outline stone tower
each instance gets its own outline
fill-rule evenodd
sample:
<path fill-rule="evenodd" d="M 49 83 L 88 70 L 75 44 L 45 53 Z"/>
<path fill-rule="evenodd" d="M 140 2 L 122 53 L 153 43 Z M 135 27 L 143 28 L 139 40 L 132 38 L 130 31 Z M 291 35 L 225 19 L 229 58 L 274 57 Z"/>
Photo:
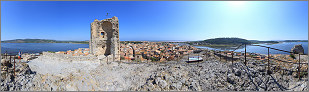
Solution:
<path fill-rule="evenodd" d="M 115 60 L 120 60 L 120 50 L 119 31 L 119 25 L 118 18 L 114 16 L 114 17 L 108 19 L 100 20 L 100 21 L 96 19 L 91 24 L 91 36 L 89 43 L 90 53 L 96 55 L 103 55 L 107 56 L 110 55 L 114 55 Z"/>

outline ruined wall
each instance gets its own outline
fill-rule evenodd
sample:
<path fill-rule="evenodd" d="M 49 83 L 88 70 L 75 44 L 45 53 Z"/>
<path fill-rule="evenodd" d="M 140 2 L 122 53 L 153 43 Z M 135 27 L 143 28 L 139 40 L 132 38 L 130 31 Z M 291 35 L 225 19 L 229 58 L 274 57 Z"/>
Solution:
<path fill-rule="evenodd" d="M 98 58 L 92 55 L 82 56 L 73 56 L 69 54 L 61 54 L 46 52 L 44 52 L 42 53 L 44 57 L 49 57 L 55 60 L 62 61 L 69 61 L 67 62 L 72 61 L 96 61 L 94 60 Z"/>
<path fill-rule="evenodd" d="M 120 60 L 120 50 L 119 31 L 119 25 L 118 18 L 114 16 L 113 18 L 112 18 L 101 20 L 100 21 L 96 19 L 91 24 L 91 37 L 89 42 L 90 54 L 99 55 L 104 55 L 106 56 L 111 55 L 115 55 L 115 60 Z"/>

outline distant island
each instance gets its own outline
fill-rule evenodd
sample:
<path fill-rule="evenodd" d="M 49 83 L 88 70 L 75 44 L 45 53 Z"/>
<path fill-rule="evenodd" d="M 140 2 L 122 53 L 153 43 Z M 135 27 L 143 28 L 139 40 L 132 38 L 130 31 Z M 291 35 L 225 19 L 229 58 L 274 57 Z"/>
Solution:
<path fill-rule="evenodd" d="M 264 41 L 252 40 L 248 40 L 240 38 L 231 38 L 228 37 L 224 38 L 219 38 L 209 39 L 201 41 L 192 41 L 186 42 L 191 45 L 206 46 L 236 46 L 242 44 L 256 44 L 265 43 L 269 43 L 273 44 L 280 43 L 279 41 Z"/>
<path fill-rule="evenodd" d="M 89 44 L 89 41 L 59 41 L 55 40 L 41 39 L 16 39 L 14 40 L 9 40 L 1 41 L 1 43 L 72 43 L 85 44 Z"/>

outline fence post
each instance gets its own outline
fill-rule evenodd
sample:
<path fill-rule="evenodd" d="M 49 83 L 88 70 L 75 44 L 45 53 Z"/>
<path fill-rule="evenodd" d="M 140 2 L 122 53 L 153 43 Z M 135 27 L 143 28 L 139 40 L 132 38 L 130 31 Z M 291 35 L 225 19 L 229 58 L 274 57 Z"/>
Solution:
<path fill-rule="evenodd" d="M 221 51 L 219 51 L 220 57 L 219 55 L 220 58 L 220 62 L 221 60 Z"/>
<path fill-rule="evenodd" d="M 198 54 L 198 65 L 196 66 L 199 66 L 199 61 L 200 63 L 199 59 L 200 57 L 199 56 L 199 52 Z"/>
<path fill-rule="evenodd" d="M 180 57 L 178 53 L 178 58 L 177 62 L 179 63 Z"/>
<path fill-rule="evenodd" d="M 7 65 L 6 69 L 7 73 L 6 73 L 8 77 L 9 75 L 9 69 L 7 64 L 6 67 Z M 6 53 L 5 52 L 5 54 L 6 54 Z M 6 58 L 6 55 L 5 56 Z M 6 60 L 6 59 L 5 58 L 5 60 Z"/>
<path fill-rule="evenodd" d="M 246 56 L 246 43 L 245 46 L 245 65 L 247 65 Z"/>
<path fill-rule="evenodd" d="M 205 55 L 206 59 L 208 56 L 207 52 L 209 51 L 207 50 Z"/>
<path fill-rule="evenodd" d="M 228 59 L 227 61 L 228 57 L 227 53 L 225 59 L 227 63 Z"/>
<path fill-rule="evenodd" d="M 213 53 L 215 59 L 215 51 L 213 49 Z"/>
<path fill-rule="evenodd" d="M 232 50 L 232 52 L 232 67 L 233 65 L 233 56 L 234 54 Z"/>
<path fill-rule="evenodd" d="M 15 76 L 15 55 L 14 57 L 14 78 Z"/>
<path fill-rule="evenodd" d="M 7 59 L 7 50 L 5 53 L 5 59 Z"/>
<path fill-rule="evenodd" d="M 19 62 L 20 64 L 21 62 L 21 57 L 20 55 Z"/>
<path fill-rule="evenodd" d="M 188 63 L 189 61 L 189 57 L 190 55 L 188 53 Z"/>
<path fill-rule="evenodd" d="M 269 57 L 270 59 L 269 51 L 269 47 L 267 47 L 268 49 L 268 66 L 267 64 L 268 67 L 267 72 L 270 72 L 270 66 Z"/>
<path fill-rule="evenodd" d="M 199 56 L 199 52 L 198 55 L 198 61 L 200 57 Z"/>
<path fill-rule="evenodd" d="M 299 58 L 298 69 L 298 73 L 299 81 L 301 79 L 300 76 L 300 66 L 301 68 L 300 63 L 300 55 L 299 53 Z"/>
<path fill-rule="evenodd" d="M 9 62 L 11 65 L 11 55 L 10 58 Z"/>

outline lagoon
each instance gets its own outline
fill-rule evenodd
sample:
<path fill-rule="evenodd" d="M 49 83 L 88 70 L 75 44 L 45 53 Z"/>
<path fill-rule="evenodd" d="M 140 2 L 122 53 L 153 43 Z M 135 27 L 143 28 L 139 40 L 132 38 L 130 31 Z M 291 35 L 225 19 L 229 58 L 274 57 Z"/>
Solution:
<path fill-rule="evenodd" d="M 274 44 L 255 44 L 257 45 L 261 45 L 270 47 L 279 49 L 287 51 L 291 51 L 291 48 L 293 48 L 293 46 L 298 44 L 302 44 L 302 45 L 304 49 L 305 54 L 308 54 L 308 42 L 280 42 L 282 43 Z M 235 52 L 244 52 L 245 49 L 244 46 L 240 47 L 241 48 L 236 49 L 236 47 L 212 47 L 198 46 L 194 46 L 198 48 L 199 48 L 215 50 L 235 50 Z M 247 52 L 258 53 L 263 54 L 267 54 L 268 50 L 268 49 L 263 47 L 253 46 L 247 45 L 246 48 Z M 289 54 L 289 53 L 278 51 L 270 49 L 270 54 Z"/>
<path fill-rule="evenodd" d="M 40 53 L 44 51 L 54 51 L 52 52 L 61 51 L 74 50 L 80 48 L 89 48 L 89 45 L 87 44 L 83 44 L 67 43 L 1 43 L 1 53 L 5 53 L 6 51 L 11 54 L 17 54 L 19 51 L 20 50 L 24 53 Z"/>
<path fill-rule="evenodd" d="M 45 51 L 54 51 L 52 52 L 61 51 L 74 50 L 80 48 L 89 48 L 89 45 L 87 44 L 83 44 L 65 43 L 1 43 L 1 53 L 5 53 L 6 51 L 9 53 L 13 54 L 17 54 L 19 51 L 20 50 L 24 53 L 39 53 Z M 290 51 L 293 46 L 297 44 L 302 44 L 303 47 L 305 51 L 305 54 L 308 54 L 308 42 L 281 42 L 283 43 L 273 44 L 259 44 L 257 45 L 261 45 L 275 48 L 283 50 Z M 267 54 L 267 48 L 252 46 L 249 45 L 245 48 L 247 48 L 247 52 L 258 53 L 263 54 Z M 198 48 L 217 50 L 233 50 L 237 47 L 210 47 L 198 46 L 194 46 Z M 270 54 L 288 54 L 290 53 L 282 52 L 270 49 Z M 235 50 L 237 52 L 244 52 L 244 47 L 241 47 Z"/>

